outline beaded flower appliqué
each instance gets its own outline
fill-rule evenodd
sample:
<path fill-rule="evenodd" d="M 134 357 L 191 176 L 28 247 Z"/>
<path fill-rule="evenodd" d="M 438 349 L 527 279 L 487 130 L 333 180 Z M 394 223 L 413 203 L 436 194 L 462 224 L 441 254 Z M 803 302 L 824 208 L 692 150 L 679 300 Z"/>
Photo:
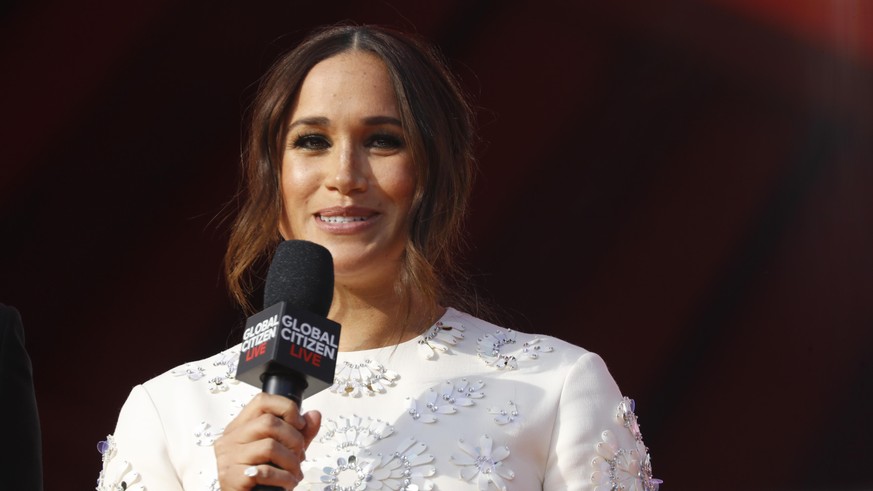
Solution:
<path fill-rule="evenodd" d="M 519 360 L 537 359 L 541 353 L 552 353 L 553 347 L 541 345 L 542 338 L 536 337 L 517 346 L 516 334 L 513 330 L 505 329 L 480 337 L 477 342 L 478 356 L 484 360 L 487 365 L 500 369 L 517 369 Z"/>
<path fill-rule="evenodd" d="M 427 445 L 412 438 L 404 439 L 393 451 L 386 454 L 372 452 L 370 447 L 394 434 L 394 427 L 379 419 L 354 417 L 341 417 L 339 422 L 328 420 L 323 424 L 319 443 L 335 447 L 337 457 L 328 454 L 314 461 L 306 461 L 303 466 L 306 480 L 324 483 L 324 491 L 361 491 L 371 489 L 384 489 L 414 491 L 431 490 L 434 486 L 429 478 L 437 472 L 432 464 L 434 456 L 426 453 Z"/>
<path fill-rule="evenodd" d="M 372 489 L 385 489 L 407 491 L 429 491 L 435 487 L 430 479 L 436 472 L 436 468 L 431 464 L 434 459 L 433 455 L 425 453 L 428 446 L 409 437 L 397 447 L 394 452 L 372 456 L 351 455 L 346 458 L 341 457 L 336 460 L 336 465 L 325 466 L 320 481 L 326 484 L 324 491 L 362 491 Z"/>
<path fill-rule="evenodd" d="M 98 443 L 97 448 L 102 455 L 102 459 L 103 467 L 99 475 L 96 490 L 99 491 L 145 491 L 146 489 L 142 483 L 140 474 L 135 471 L 130 463 L 126 461 L 116 461 L 117 451 L 113 435 L 108 435 L 106 441 L 102 441 Z"/>
<path fill-rule="evenodd" d="M 419 337 L 418 344 L 419 355 L 428 360 L 434 359 L 438 356 L 438 352 L 450 352 L 451 346 L 455 346 L 460 340 L 464 339 L 464 327 L 459 324 L 448 324 L 438 321 Z"/>
<path fill-rule="evenodd" d="M 433 423 L 439 420 L 436 414 L 455 414 L 458 407 L 466 407 L 475 405 L 474 399 L 480 399 L 485 396 L 481 390 L 485 384 L 481 379 L 471 384 L 465 377 L 455 382 L 447 381 L 432 388 L 418 399 L 406 397 L 407 412 L 413 419 L 422 423 Z"/>
<path fill-rule="evenodd" d="M 617 414 L 617 421 L 630 432 L 634 439 L 635 448 L 631 449 L 621 448 L 617 439 L 611 431 L 607 430 L 601 434 L 601 441 L 596 444 L 596 449 L 598 456 L 593 459 L 592 464 L 595 469 L 591 477 L 592 483 L 596 484 L 595 491 L 657 491 L 662 481 L 652 477 L 651 459 L 647 449 L 643 443 L 642 437 L 634 411 L 634 401 L 626 397 L 619 404 Z"/>
<path fill-rule="evenodd" d="M 495 415 L 494 420 L 498 425 L 516 424 L 521 424 L 524 420 L 523 416 L 521 416 L 517 405 L 512 401 L 508 401 L 508 408 L 492 407 L 488 408 L 488 412 Z"/>
<path fill-rule="evenodd" d="M 366 359 L 363 363 L 357 364 L 346 362 L 336 372 L 333 385 L 328 389 L 332 392 L 346 396 L 359 397 L 365 393 L 370 396 L 387 391 L 385 386 L 393 386 L 395 382 L 400 376 L 396 372 L 386 369 L 383 365 Z"/>
<path fill-rule="evenodd" d="M 479 489 L 484 491 L 489 489 L 492 483 L 498 490 L 506 491 L 507 487 L 505 480 L 513 480 L 516 474 L 504 461 L 510 454 L 509 448 L 504 445 L 495 446 L 490 436 L 484 435 L 479 438 L 479 445 L 474 447 L 463 440 L 459 440 L 459 446 L 464 453 L 453 453 L 450 457 L 450 461 L 460 467 L 460 477 L 468 482 L 476 478 Z"/>
<path fill-rule="evenodd" d="M 323 425 L 323 434 L 318 441 L 327 444 L 334 444 L 337 450 L 356 450 L 365 448 L 389 436 L 395 432 L 393 426 L 381 420 L 369 418 L 365 420 L 358 416 L 341 417 L 339 422 L 329 418 Z"/>
<path fill-rule="evenodd" d="M 171 371 L 171 374 L 178 377 L 185 376 L 192 381 L 197 381 L 206 378 L 209 392 L 215 394 L 221 393 L 229 390 L 230 386 L 238 383 L 235 377 L 239 354 L 238 350 L 234 349 L 230 349 L 218 355 L 218 359 L 212 363 L 212 366 L 206 369 L 199 365 L 194 363 L 187 363 Z"/>

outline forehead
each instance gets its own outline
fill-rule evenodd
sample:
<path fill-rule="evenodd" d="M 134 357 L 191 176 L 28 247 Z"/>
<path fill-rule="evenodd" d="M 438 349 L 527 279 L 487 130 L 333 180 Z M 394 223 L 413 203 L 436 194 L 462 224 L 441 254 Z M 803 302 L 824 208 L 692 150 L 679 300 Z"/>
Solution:
<path fill-rule="evenodd" d="M 362 111 L 372 116 L 377 114 L 397 116 L 397 101 L 392 80 L 384 61 L 372 53 L 361 51 L 347 51 L 323 60 L 314 66 L 305 77 L 295 101 L 293 113 L 327 113 L 345 113 Z"/>

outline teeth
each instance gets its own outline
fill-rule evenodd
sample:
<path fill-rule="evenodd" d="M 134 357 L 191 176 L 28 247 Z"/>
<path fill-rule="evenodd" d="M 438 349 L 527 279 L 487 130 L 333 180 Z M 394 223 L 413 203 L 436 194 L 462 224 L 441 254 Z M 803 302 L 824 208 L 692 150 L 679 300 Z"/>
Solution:
<path fill-rule="evenodd" d="M 319 216 L 319 219 L 325 222 L 330 223 L 348 223 L 365 221 L 368 219 L 365 217 L 360 217 L 338 216 Z"/>

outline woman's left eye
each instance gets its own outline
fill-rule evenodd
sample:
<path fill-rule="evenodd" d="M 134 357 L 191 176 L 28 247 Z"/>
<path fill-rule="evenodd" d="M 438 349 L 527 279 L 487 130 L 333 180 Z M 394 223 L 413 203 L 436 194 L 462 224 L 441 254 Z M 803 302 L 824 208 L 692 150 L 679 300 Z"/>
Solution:
<path fill-rule="evenodd" d="M 388 134 L 377 134 L 370 137 L 366 143 L 370 147 L 380 149 L 398 149 L 404 146 L 402 138 Z"/>

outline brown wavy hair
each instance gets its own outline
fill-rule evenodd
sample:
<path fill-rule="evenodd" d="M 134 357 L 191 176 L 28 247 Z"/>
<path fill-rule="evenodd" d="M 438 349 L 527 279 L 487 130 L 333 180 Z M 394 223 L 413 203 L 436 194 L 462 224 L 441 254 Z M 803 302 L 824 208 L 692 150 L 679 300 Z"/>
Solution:
<path fill-rule="evenodd" d="M 278 225 L 284 207 L 280 189 L 280 174 L 287 121 L 296 95 L 309 71 L 321 61 L 344 52 L 359 50 L 374 54 L 384 62 L 390 75 L 399 107 L 401 121 L 416 173 L 416 187 L 408 220 L 408 235 L 402 272 L 395 287 L 410 309 L 412 294 L 426 303 L 423 307 L 435 310 L 439 305 L 464 307 L 464 295 L 460 293 L 462 274 L 455 257 L 462 242 L 462 225 L 471 191 L 474 171 L 474 120 L 471 105 L 444 59 L 434 47 L 415 36 L 379 26 L 340 25 L 320 29 L 306 38 L 295 48 L 277 60 L 262 79 L 250 111 L 249 127 L 242 161 L 244 173 L 240 188 L 241 206 L 232 228 L 225 257 L 225 273 L 230 294 L 248 314 L 253 311 L 250 298 L 255 280 L 281 240 Z"/>

